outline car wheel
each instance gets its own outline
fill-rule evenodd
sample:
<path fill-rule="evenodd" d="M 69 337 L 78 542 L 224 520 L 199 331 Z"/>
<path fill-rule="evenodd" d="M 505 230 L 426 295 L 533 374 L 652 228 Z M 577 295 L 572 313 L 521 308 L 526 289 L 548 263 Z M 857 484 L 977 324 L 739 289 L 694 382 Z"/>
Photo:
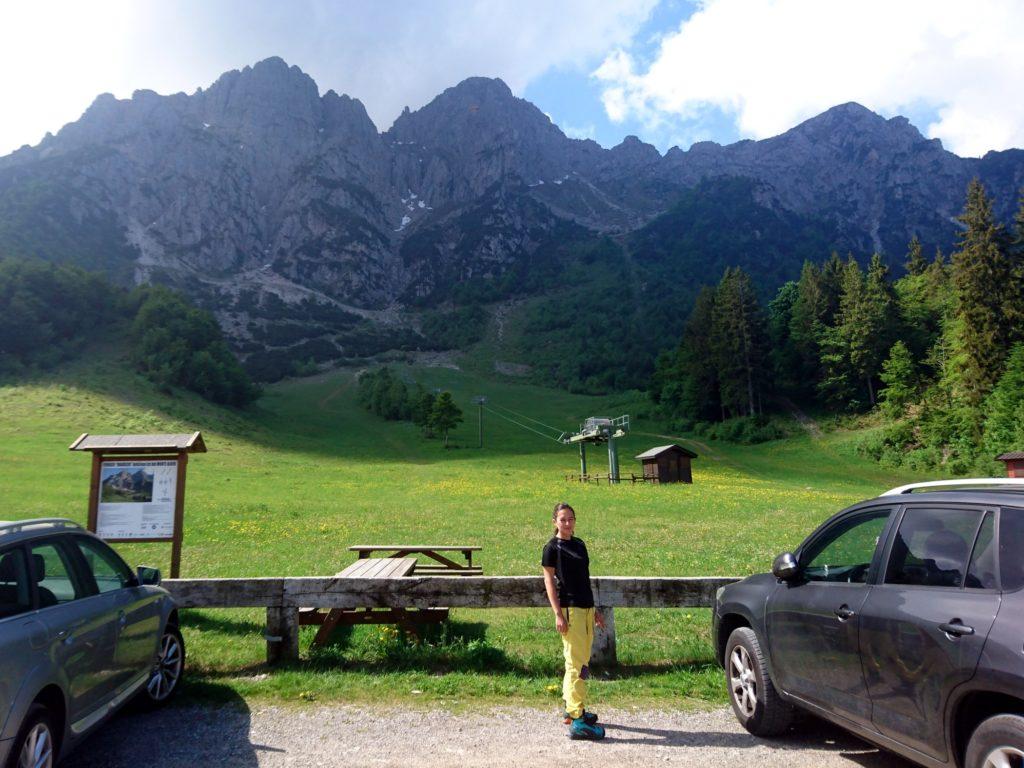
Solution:
<path fill-rule="evenodd" d="M 163 705 L 170 701 L 177 693 L 184 673 L 185 663 L 185 648 L 181 632 L 176 626 L 168 625 L 162 635 L 155 664 L 140 697 L 144 707 L 155 708 Z"/>
<path fill-rule="evenodd" d="M 14 742 L 6 768 L 53 768 L 57 758 L 57 748 L 52 725 L 48 710 L 41 704 L 32 704 Z"/>
<path fill-rule="evenodd" d="M 999 768 L 1024 765 L 1024 717 L 1016 715 L 999 715 L 984 720 L 973 732 L 968 744 L 965 761 L 965 768 Z"/>
<path fill-rule="evenodd" d="M 756 736 L 773 736 L 784 732 L 793 721 L 794 708 L 778 695 L 770 678 L 757 636 L 749 627 L 739 627 L 730 634 L 726 647 L 726 677 L 731 705 L 737 718 L 746 730 Z"/>

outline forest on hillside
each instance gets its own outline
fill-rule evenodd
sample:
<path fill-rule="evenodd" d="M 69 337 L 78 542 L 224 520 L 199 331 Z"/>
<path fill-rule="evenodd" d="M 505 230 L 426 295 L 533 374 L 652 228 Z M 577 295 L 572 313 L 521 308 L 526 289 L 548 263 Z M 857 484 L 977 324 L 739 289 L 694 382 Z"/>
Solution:
<path fill-rule="evenodd" d="M 159 286 L 144 286 L 131 290 L 110 283 L 102 276 L 71 266 L 38 260 L 7 257 L 0 260 L 0 377 L 23 376 L 46 370 L 80 355 L 88 345 L 103 345 L 121 350 L 136 370 L 163 389 L 178 387 L 196 392 L 212 402 L 243 407 L 254 401 L 260 394 L 227 345 L 219 325 L 210 313 L 194 306 L 181 295 Z"/>
<path fill-rule="evenodd" d="M 752 441 L 776 436 L 766 415 L 791 404 L 834 414 L 859 414 L 875 409 L 885 416 L 886 427 L 862 448 L 876 459 L 917 468 L 943 467 L 954 473 L 991 466 L 992 458 L 1004 451 L 1024 447 L 1024 198 L 1009 232 L 997 222 L 986 190 L 976 179 L 968 187 L 958 244 L 948 260 L 940 251 L 927 258 L 915 237 L 908 246 L 905 275 L 894 281 L 879 253 L 872 256 L 865 270 L 851 255 L 844 259 L 835 253 L 822 263 L 805 262 L 799 280 L 784 283 L 765 308 L 760 302 L 750 276 L 740 268 L 727 268 L 717 286 L 704 288 L 697 297 L 677 347 L 659 356 L 648 392 L 663 413 L 684 429 L 732 435 Z"/>

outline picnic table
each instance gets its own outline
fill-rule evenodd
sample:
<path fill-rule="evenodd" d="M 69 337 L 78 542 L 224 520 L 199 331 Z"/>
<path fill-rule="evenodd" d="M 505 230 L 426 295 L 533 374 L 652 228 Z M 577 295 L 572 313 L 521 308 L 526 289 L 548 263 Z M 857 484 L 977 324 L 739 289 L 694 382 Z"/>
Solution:
<path fill-rule="evenodd" d="M 347 550 L 356 552 L 359 559 L 369 558 L 375 553 L 389 553 L 384 556 L 391 558 L 403 558 L 412 555 L 420 555 L 433 561 L 421 563 L 417 561 L 412 575 L 482 575 L 482 568 L 473 566 L 472 553 L 483 548 L 475 545 L 352 545 Z M 442 552 L 461 552 L 466 564 L 461 564 L 440 553 Z"/>
<path fill-rule="evenodd" d="M 481 550 L 481 546 L 463 545 L 424 546 L 420 545 L 355 545 L 347 548 L 357 553 L 357 560 L 334 576 L 341 578 L 366 579 L 401 578 L 410 576 L 435 575 L 481 575 L 482 568 L 472 565 L 472 552 Z M 397 624 L 412 632 L 415 624 L 436 623 L 448 619 L 449 609 L 445 607 L 420 609 L 395 608 L 379 609 L 331 609 L 325 613 L 313 608 L 299 610 L 299 625 L 320 625 L 312 644 L 317 647 L 326 644 L 333 630 L 340 625 L 373 624 Z M 461 552 L 466 562 L 465 566 L 444 556 L 440 552 Z M 421 555 L 434 561 L 422 564 L 413 555 Z M 371 557 L 375 553 L 390 553 L 383 557 Z"/>

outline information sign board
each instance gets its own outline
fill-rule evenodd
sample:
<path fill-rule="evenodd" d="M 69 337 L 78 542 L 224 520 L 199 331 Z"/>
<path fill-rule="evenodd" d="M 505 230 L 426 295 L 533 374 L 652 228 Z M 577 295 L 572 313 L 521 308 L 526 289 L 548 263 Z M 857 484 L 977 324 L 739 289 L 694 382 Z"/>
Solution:
<path fill-rule="evenodd" d="M 100 462 L 100 474 L 96 502 L 97 506 L 96 533 L 102 538 L 108 540 L 173 540 L 175 536 L 175 511 L 177 496 L 178 459 L 148 460 L 129 460 L 105 459 Z"/>

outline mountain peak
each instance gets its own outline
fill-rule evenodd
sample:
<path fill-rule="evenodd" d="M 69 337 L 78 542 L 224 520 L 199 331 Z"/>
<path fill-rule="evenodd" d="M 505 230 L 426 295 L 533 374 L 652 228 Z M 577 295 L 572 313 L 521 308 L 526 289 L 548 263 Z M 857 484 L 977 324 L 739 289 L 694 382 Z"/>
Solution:
<path fill-rule="evenodd" d="M 904 145 L 911 145 L 926 141 L 924 137 L 905 117 L 899 116 L 887 119 L 856 102 L 847 102 L 833 107 L 820 114 L 805 121 L 776 138 L 781 139 L 790 135 L 802 137 L 816 143 L 828 143 L 833 144 L 837 141 L 857 143 L 879 140 Z"/>
<path fill-rule="evenodd" d="M 829 115 L 852 117 L 856 118 L 871 117 L 879 117 L 875 112 L 857 102 L 852 101 L 834 106 L 820 114 Z"/>
<path fill-rule="evenodd" d="M 297 66 L 288 64 L 279 57 L 275 56 L 260 61 L 250 66 L 246 66 L 240 70 L 232 70 L 223 74 L 208 90 L 207 95 L 219 90 L 230 90 L 240 86 L 243 90 L 254 93 L 279 91 L 288 88 L 297 89 L 307 95 L 311 93 L 318 97 L 319 93 L 315 81 Z"/>
<path fill-rule="evenodd" d="M 502 98 L 514 98 L 512 91 L 504 81 L 499 78 L 492 78 L 476 76 L 466 79 L 445 91 L 445 93 L 462 94 L 473 96 L 486 96 Z"/>
<path fill-rule="evenodd" d="M 615 156 L 631 162 L 648 163 L 656 162 L 661 159 L 661 155 L 653 145 L 644 142 L 634 135 L 628 135 L 617 145 L 610 150 Z"/>
<path fill-rule="evenodd" d="M 413 139 L 446 143 L 450 140 L 453 133 L 458 133 L 465 129 L 477 134 L 483 129 L 486 133 L 516 131 L 534 123 L 540 131 L 556 130 L 547 117 L 531 103 L 516 97 L 506 83 L 497 78 L 471 77 L 445 90 L 422 108 L 412 112 L 404 110 L 388 132 L 394 138 L 405 140 Z"/>
<path fill-rule="evenodd" d="M 265 127 L 280 124 L 302 124 L 309 130 L 319 123 L 321 112 L 319 90 L 312 78 L 296 66 L 290 66 L 280 57 L 271 57 L 239 70 L 233 70 L 224 74 L 201 95 L 205 109 L 205 115 L 209 122 L 237 128 L 251 139 L 263 132 Z"/>

